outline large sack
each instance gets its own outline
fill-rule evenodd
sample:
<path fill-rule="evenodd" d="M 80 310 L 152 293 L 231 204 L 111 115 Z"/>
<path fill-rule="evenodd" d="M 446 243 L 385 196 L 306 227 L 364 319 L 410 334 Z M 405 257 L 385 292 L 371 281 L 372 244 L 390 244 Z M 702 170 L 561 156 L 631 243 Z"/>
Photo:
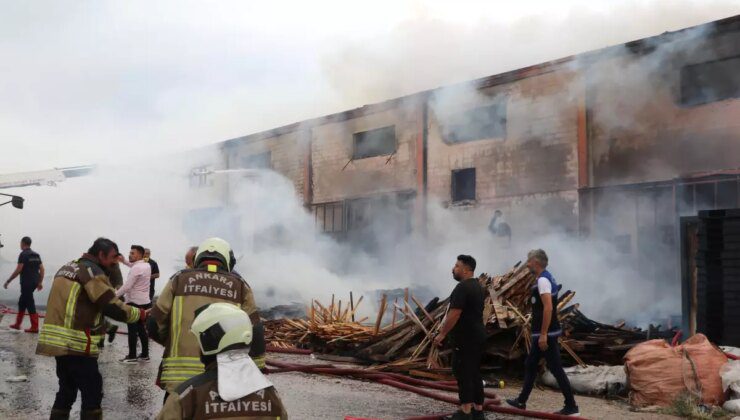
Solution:
<path fill-rule="evenodd" d="M 734 356 L 740 357 L 740 348 L 736 347 L 728 346 L 719 346 L 719 347 L 724 353 L 733 355 Z"/>
<path fill-rule="evenodd" d="M 572 388 L 575 392 L 580 394 L 601 395 L 620 395 L 626 388 L 626 374 L 623 366 L 580 366 L 576 365 L 564 369 Z M 558 388 L 557 382 L 554 376 L 548 370 L 543 374 L 542 379 L 543 384 L 554 388 Z"/>
<path fill-rule="evenodd" d="M 727 392 L 729 396 L 723 407 L 727 411 L 740 414 L 740 360 L 731 360 L 721 368 L 720 373 L 723 389 Z"/>
<path fill-rule="evenodd" d="M 710 343 L 703 334 L 697 334 L 678 346 L 672 347 L 663 340 L 651 340 L 637 345 L 626 354 L 624 358 L 630 392 L 630 402 L 637 406 L 661 405 L 668 406 L 682 393 L 689 392 L 706 404 L 720 405 L 725 401 L 719 370 L 727 361 L 727 357 L 720 350 Z"/>

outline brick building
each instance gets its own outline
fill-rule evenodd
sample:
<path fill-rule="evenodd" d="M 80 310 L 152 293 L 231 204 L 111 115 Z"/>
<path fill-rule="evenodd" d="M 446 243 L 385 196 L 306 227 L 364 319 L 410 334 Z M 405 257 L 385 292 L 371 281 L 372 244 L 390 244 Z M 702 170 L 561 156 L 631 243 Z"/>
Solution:
<path fill-rule="evenodd" d="M 612 242 L 628 264 L 638 265 L 645 281 L 666 280 L 682 293 L 685 327 L 696 328 L 691 308 L 696 299 L 684 249 L 686 224 L 699 210 L 740 207 L 740 15 L 735 17 L 447 87 L 431 90 L 230 140 L 220 144 L 224 169 L 272 168 L 291 180 L 299 197 L 314 216 L 319 229 L 342 240 L 361 239 L 373 244 L 369 224 L 381 217 L 401 234 L 426 226 L 428 203 L 435 202 L 465 214 L 465 222 L 487 227 L 495 208 L 503 212 L 514 236 L 525 237 L 553 229 L 584 238 L 598 238 Z"/>

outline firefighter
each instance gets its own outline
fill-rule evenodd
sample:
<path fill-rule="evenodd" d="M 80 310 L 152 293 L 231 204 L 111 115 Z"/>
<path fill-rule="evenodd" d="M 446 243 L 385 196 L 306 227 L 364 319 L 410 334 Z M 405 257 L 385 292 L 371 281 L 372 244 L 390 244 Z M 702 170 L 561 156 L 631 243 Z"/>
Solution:
<path fill-rule="evenodd" d="M 206 367 L 204 372 L 180 384 L 169 397 L 157 419 L 166 420 L 220 418 L 227 417 L 231 419 L 288 419 L 287 413 L 275 389 L 258 368 L 249 355 L 249 346 L 252 341 L 252 324 L 248 315 L 238 306 L 228 303 L 214 303 L 199 309 L 190 329 L 192 336 L 199 346 L 200 360 Z"/>
<path fill-rule="evenodd" d="M 264 369 L 264 354 L 265 350 L 264 331 L 250 287 L 240 276 L 232 271 L 235 260 L 229 244 L 221 238 L 211 238 L 204 241 L 198 248 L 194 263 L 196 268 L 183 270 L 173 275 L 165 286 L 150 314 L 147 328 L 152 339 L 165 347 L 157 379 L 158 385 L 167 392 L 173 391 L 179 384 L 204 371 L 204 366 L 200 360 L 199 346 L 195 337 L 188 333 L 194 318 L 196 309 L 211 303 L 224 302 L 240 306 L 249 316 L 252 322 L 253 334 L 250 356 L 260 369 Z"/>
<path fill-rule="evenodd" d="M 97 358 L 99 353 L 98 343 L 104 333 L 103 316 L 107 316 L 122 322 L 133 322 L 146 319 L 146 312 L 127 305 L 115 297 L 115 291 L 111 286 L 109 276 L 117 263 L 119 254 L 117 245 L 109 239 L 99 237 L 82 257 L 63 266 L 55 275 L 48 299 L 46 318 L 39 335 L 36 354 L 55 357 L 59 388 L 52 408 L 50 420 L 68 419 L 71 408 L 77 397 L 77 390 L 81 393 L 81 419 L 102 419 L 102 378 L 98 368 Z"/>

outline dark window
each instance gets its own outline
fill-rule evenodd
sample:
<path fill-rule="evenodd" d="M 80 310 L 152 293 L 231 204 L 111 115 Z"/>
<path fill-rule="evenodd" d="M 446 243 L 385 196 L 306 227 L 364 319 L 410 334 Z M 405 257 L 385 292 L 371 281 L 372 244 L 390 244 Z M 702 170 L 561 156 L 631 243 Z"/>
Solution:
<path fill-rule="evenodd" d="M 717 209 L 729 209 L 738 207 L 738 185 L 736 181 L 726 181 L 717 183 Z"/>
<path fill-rule="evenodd" d="M 466 168 L 468 169 L 454 170 L 452 172 L 452 179 L 451 188 L 452 202 L 454 203 L 472 200 L 475 200 L 476 194 L 476 172 L 475 168 Z"/>
<path fill-rule="evenodd" d="M 457 143 L 485 139 L 502 138 L 506 138 L 506 102 L 501 100 L 496 103 L 491 105 L 475 108 L 449 117 L 443 125 L 443 133 L 445 140 L 450 143 Z"/>
<path fill-rule="evenodd" d="M 695 185 L 695 199 L 696 211 L 705 210 L 710 210 L 715 208 L 715 183 L 701 183 Z"/>
<path fill-rule="evenodd" d="M 246 156 L 241 159 L 242 160 L 241 164 L 242 164 L 241 168 L 248 169 L 271 169 L 271 152 L 268 152 Z"/>
<path fill-rule="evenodd" d="M 344 218 L 344 207 L 342 202 L 336 202 L 332 203 L 328 203 L 318 204 L 313 206 L 313 212 L 317 228 L 322 232 L 332 234 L 337 234 L 343 232 L 345 227 Z"/>
<path fill-rule="evenodd" d="M 353 134 L 354 146 L 353 159 L 359 159 L 377 156 L 388 155 L 394 153 L 396 149 L 396 144 L 395 125 L 357 133 Z"/>
<path fill-rule="evenodd" d="M 731 57 L 719 60 L 685 66 L 681 70 L 681 104 L 689 106 L 704 104 L 727 99 L 740 97 L 740 57 Z"/>

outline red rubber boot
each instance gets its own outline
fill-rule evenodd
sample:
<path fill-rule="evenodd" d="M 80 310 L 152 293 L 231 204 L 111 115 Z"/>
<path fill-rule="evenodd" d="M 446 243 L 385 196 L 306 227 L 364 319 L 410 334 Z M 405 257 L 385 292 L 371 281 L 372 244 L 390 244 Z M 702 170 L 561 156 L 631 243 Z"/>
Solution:
<path fill-rule="evenodd" d="M 25 311 L 19 311 L 17 315 L 16 316 L 16 320 L 15 324 L 11 324 L 9 327 L 13 329 L 20 330 L 24 316 L 25 316 Z"/>
<path fill-rule="evenodd" d="M 38 327 L 39 325 L 39 317 L 37 313 L 33 313 L 35 314 L 30 314 L 31 327 L 29 329 L 25 329 L 24 332 L 29 333 L 38 333 L 39 331 Z"/>

